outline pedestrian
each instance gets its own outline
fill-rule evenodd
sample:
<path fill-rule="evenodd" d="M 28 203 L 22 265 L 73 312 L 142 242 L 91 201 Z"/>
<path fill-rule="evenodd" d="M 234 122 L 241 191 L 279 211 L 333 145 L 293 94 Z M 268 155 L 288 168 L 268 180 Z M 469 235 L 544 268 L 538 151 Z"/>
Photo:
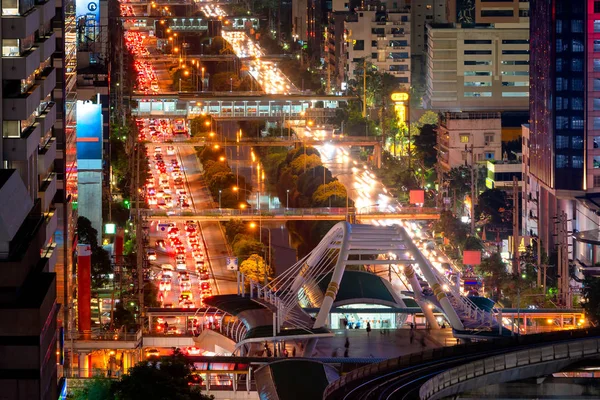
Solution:
<path fill-rule="evenodd" d="M 296 357 L 296 348 L 295 345 L 292 349 L 292 357 Z"/>
<path fill-rule="evenodd" d="M 346 338 L 345 343 L 345 345 L 344 345 L 346 349 L 348 349 L 350 345 L 349 340 L 350 339 Z"/>
<path fill-rule="evenodd" d="M 415 336 L 414 330 L 411 329 L 410 332 L 410 344 L 413 344 L 414 340 L 414 336 Z"/>
<path fill-rule="evenodd" d="M 410 329 L 413 330 L 414 328 L 414 326 L 413 322 L 410 322 Z"/>
<path fill-rule="evenodd" d="M 288 358 L 287 357 L 289 356 L 288 351 L 286 348 L 284 348 L 283 353 L 284 357 Z"/>
<path fill-rule="evenodd" d="M 164 324 L 164 332 L 165 334 L 168 333 L 168 329 L 169 325 L 167 321 L 165 321 Z"/>
<path fill-rule="evenodd" d="M 271 357 L 273 355 L 271 349 L 268 347 L 266 347 L 266 351 L 267 357 Z"/>
<path fill-rule="evenodd" d="M 371 331 L 371 327 L 370 322 L 367 322 L 366 330 L 369 337 Z"/>
<path fill-rule="evenodd" d="M 349 349 L 346 349 L 344 353 L 344 357 L 347 358 L 349 357 Z"/>

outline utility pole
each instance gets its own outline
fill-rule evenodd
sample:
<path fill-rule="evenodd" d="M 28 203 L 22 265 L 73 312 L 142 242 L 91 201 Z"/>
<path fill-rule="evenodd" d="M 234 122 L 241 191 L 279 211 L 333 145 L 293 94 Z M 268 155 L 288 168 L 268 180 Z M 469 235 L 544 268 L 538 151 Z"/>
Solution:
<path fill-rule="evenodd" d="M 569 234 L 567 228 L 567 214 L 562 210 L 558 217 L 557 225 L 558 255 L 558 288 L 559 300 L 562 306 L 569 309 L 571 306 L 571 301 L 569 287 L 569 283 L 570 279 L 569 274 L 568 247 L 568 238 Z"/>
<path fill-rule="evenodd" d="M 363 118 L 366 118 L 367 114 L 367 107 L 366 98 L 367 100 L 366 93 L 367 93 L 366 89 L 367 75 L 366 77 L 367 72 L 366 63 L 366 58 L 364 58 L 363 61 L 363 107 L 362 114 Z"/>
<path fill-rule="evenodd" d="M 465 153 L 470 153 L 471 163 L 470 161 L 471 183 L 471 199 L 470 210 L 471 216 L 470 221 L 471 231 L 471 235 L 475 236 L 476 232 L 475 227 L 475 198 L 476 194 L 475 185 L 475 175 L 474 152 L 474 146 L 472 143 L 469 150 L 468 145 L 465 145 Z M 465 166 L 468 166 L 466 159 L 465 160 Z"/>
<path fill-rule="evenodd" d="M 542 274 L 541 267 L 542 269 L 541 258 L 542 260 L 541 243 L 540 217 L 540 205 L 539 190 L 537 193 L 536 206 L 537 228 L 537 237 L 538 235 L 537 244 L 537 286 L 539 287 L 541 286 Z M 544 282 L 544 294 L 545 292 L 545 280 Z M 526 179 L 523 180 L 526 182 Z"/>
<path fill-rule="evenodd" d="M 519 250 L 518 250 L 520 242 L 519 221 L 519 195 L 518 178 L 515 176 L 513 176 L 513 263 L 512 270 L 513 274 L 520 274 L 520 267 Z"/>
<path fill-rule="evenodd" d="M 138 285 L 138 319 L 140 328 L 142 328 L 144 324 L 143 314 L 144 308 L 143 279 L 144 248 L 143 241 L 144 240 L 143 235 L 142 219 L 140 207 L 140 194 L 139 190 L 140 186 L 140 159 L 141 145 L 139 144 L 135 146 L 136 152 L 136 171 L 135 178 L 136 186 L 134 192 L 135 198 L 136 220 L 136 232 L 137 252 L 136 256 L 137 266 L 136 266 L 138 278 L 137 287 Z"/>

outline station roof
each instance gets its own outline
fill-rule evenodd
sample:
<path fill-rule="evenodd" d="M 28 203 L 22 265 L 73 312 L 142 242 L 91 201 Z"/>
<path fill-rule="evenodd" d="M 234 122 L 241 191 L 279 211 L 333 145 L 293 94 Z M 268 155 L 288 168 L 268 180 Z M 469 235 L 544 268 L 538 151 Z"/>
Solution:
<path fill-rule="evenodd" d="M 346 270 L 343 275 L 334 304 L 339 303 L 347 303 L 353 300 L 359 302 L 366 300 L 377 303 L 378 302 L 385 304 L 391 303 L 396 304 L 394 297 L 382 278 L 376 275 L 367 272 L 355 271 L 350 271 Z M 319 283 L 319 287 L 324 294 L 331 279 L 331 274 L 327 274 Z"/>
<path fill-rule="evenodd" d="M 215 307 L 232 315 L 236 316 L 242 312 L 252 310 L 266 309 L 265 307 L 248 297 L 243 297 L 236 294 L 228 294 L 226 295 L 218 295 L 204 298 L 203 302 L 207 305 Z"/>

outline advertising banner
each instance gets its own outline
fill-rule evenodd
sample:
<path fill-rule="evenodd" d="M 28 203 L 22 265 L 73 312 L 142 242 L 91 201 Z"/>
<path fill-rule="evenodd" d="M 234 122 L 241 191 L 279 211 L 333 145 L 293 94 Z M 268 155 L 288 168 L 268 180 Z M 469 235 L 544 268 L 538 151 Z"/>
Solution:
<path fill-rule="evenodd" d="M 77 39 L 78 45 L 91 42 L 95 42 L 100 33 L 100 4 L 99 0 L 76 0 L 76 10 L 77 32 Z"/>
<path fill-rule="evenodd" d="M 77 157 L 79 170 L 102 170 L 103 135 L 102 130 L 102 105 L 89 102 L 77 101 Z"/>

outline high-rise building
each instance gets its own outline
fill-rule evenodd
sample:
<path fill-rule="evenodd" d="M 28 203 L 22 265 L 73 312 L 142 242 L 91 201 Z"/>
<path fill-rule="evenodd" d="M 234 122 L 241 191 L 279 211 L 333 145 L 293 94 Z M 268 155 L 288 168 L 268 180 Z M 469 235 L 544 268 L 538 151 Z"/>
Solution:
<path fill-rule="evenodd" d="M 0 74 L 3 83 L 1 91 L 2 101 L 2 136 L 0 151 L 0 305 L 3 323 L 0 332 L 0 352 L 5 355 L 0 363 L 0 386 L 4 397 L 14 399 L 57 399 L 56 319 L 57 315 L 55 266 L 57 261 L 56 233 L 59 229 L 57 208 L 60 202 L 56 192 L 64 177 L 58 173 L 55 162 L 59 148 L 54 126 L 57 119 L 58 107 L 54 102 L 53 92 L 56 86 L 57 73 L 53 61 L 56 49 L 56 35 L 52 28 L 52 22 L 56 12 L 54 1 L 40 2 L 26 1 L 22 2 L 3 2 L 1 22 L 2 34 L 2 54 Z"/>
<path fill-rule="evenodd" d="M 411 54 L 410 50 L 411 36 L 410 12 L 406 10 L 401 11 L 397 10 L 388 11 L 383 7 L 379 10 L 372 5 L 365 9 L 359 8 L 354 12 L 346 16 L 344 27 L 345 36 L 344 47 L 345 75 L 344 79 L 346 82 L 352 79 L 357 79 L 355 72 L 357 66 L 356 63 L 365 60 L 373 64 L 378 70 L 392 75 L 398 78 L 399 88 L 409 89 L 411 81 Z"/>
<path fill-rule="evenodd" d="M 449 2 L 448 24 L 433 23 L 428 25 L 427 49 L 426 84 L 424 100 L 426 108 L 443 111 L 514 111 L 527 110 L 529 102 L 529 3 L 516 0 L 505 2 L 500 5 L 479 1 L 474 2 Z"/>

